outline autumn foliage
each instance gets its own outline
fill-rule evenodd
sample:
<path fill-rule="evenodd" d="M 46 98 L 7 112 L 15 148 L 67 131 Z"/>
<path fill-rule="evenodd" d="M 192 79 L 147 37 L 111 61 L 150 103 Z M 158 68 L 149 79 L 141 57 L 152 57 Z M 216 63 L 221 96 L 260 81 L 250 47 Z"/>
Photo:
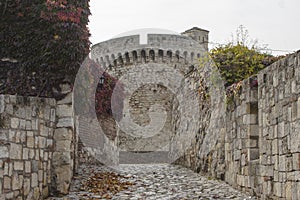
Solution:
<path fill-rule="evenodd" d="M 87 27 L 88 21 L 88 17 L 90 13 L 88 0 L 18 0 L 11 0 L 0 2 L 0 13 L 1 17 L 0 26 L 0 69 L 2 74 L 6 73 L 0 78 L 5 87 L 0 88 L 0 93 L 6 93 L 23 95 L 55 97 L 59 98 L 60 84 L 67 83 L 72 84 L 74 80 L 81 63 L 89 53 L 90 44 L 89 39 L 89 31 Z M 7 58 L 14 61 L 14 65 L 13 69 L 9 69 L 10 64 Z M 17 83 L 11 80 L 19 80 Z"/>

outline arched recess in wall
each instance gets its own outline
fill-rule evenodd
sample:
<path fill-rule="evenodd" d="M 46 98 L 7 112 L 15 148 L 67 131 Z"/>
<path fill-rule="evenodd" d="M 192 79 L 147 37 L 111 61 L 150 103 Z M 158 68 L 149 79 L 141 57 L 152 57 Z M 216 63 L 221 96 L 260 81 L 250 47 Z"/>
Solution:
<path fill-rule="evenodd" d="M 186 50 L 183 54 L 184 56 L 184 61 L 186 65 L 188 63 L 187 56 L 188 54 Z"/>
<path fill-rule="evenodd" d="M 170 51 L 167 51 L 167 57 L 170 62 L 172 61 L 172 51 L 168 50 Z"/>
<path fill-rule="evenodd" d="M 160 61 L 164 61 L 163 60 L 164 53 L 163 50 L 159 49 L 158 52 L 158 56 Z"/>
<path fill-rule="evenodd" d="M 105 62 L 108 64 L 106 65 L 110 65 L 110 60 L 108 55 L 105 56 Z"/>
<path fill-rule="evenodd" d="M 125 60 L 128 65 L 130 63 L 130 59 L 129 54 L 127 51 L 125 54 Z"/>
<path fill-rule="evenodd" d="M 118 61 L 122 66 L 124 63 L 121 53 L 118 53 Z"/>
<path fill-rule="evenodd" d="M 194 52 L 191 52 L 191 62 L 195 61 L 194 60 Z"/>
<path fill-rule="evenodd" d="M 133 62 L 137 62 L 138 58 L 138 56 L 137 51 L 133 51 L 132 54 Z"/>
<path fill-rule="evenodd" d="M 141 51 L 141 56 L 142 62 L 146 63 L 146 51 L 144 50 Z"/>
<path fill-rule="evenodd" d="M 117 64 L 117 61 L 114 54 L 112 54 L 111 57 L 113 63 L 113 67 L 114 65 L 116 68 Z"/>
<path fill-rule="evenodd" d="M 176 60 L 178 63 L 180 60 L 180 52 L 177 50 L 175 54 Z"/>
<path fill-rule="evenodd" d="M 153 61 L 155 60 L 155 54 L 154 50 L 150 50 L 149 53 L 150 60 Z"/>

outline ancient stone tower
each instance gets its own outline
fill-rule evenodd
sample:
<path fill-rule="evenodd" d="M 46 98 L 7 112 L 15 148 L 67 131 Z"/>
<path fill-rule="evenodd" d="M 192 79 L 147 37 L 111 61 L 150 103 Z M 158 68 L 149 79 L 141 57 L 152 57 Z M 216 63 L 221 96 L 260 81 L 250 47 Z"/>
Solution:
<path fill-rule="evenodd" d="M 157 29 L 144 29 L 127 32 L 116 36 L 112 39 L 97 44 L 92 47 L 91 55 L 93 60 L 103 66 L 108 73 L 116 78 L 121 79 L 134 72 L 130 71 L 134 68 L 151 70 L 158 66 L 162 69 L 170 68 L 178 70 L 182 76 L 185 76 L 194 70 L 194 66 L 197 62 L 199 57 L 208 50 L 207 44 L 208 40 L 208 31 L 198 28 L 193 28 L 181 34 L 172 31 Z M 121 129 L 119 132 L 119 146 L 123 151 L 144 152 L 159 151 L 166 152 L 170 148 L 168 144 L 170 140 L 171 135 L 174 130 L 174 126 L 172 123 L 172 107 L 174 99 L 174 90 L 173 92 L 163 84 L 163 80 L 155 80 L 150 84 L 144 84 L 137 87 L 127 100 L 128 104 L 123 109 L 128 111 L 128 116 L 136 126 L 136 128 L 131 129 L 132 135 L 125 134 Z M 150 129 L 145 128 L 144 132 L 142 132 L 143 137 L 133 137 L 137 128 L 151 126 L 151 123 L 156 124 L 160 124 L 159 119 L 157 122 L 151 121 L 151 117 L 149 113 L 154 105 L 161 105 L 166 113 L 165 122 L 158 134 L 152 135 Z M 138 79 L 144 79 L 143 77 L 138 75 L 133 75 Z"/>

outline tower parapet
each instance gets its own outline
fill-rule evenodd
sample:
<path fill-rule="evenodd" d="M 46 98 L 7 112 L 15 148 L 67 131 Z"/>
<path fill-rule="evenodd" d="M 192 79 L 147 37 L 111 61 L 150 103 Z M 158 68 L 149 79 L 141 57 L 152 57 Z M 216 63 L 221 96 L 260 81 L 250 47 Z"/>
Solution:
<path fill-rule="evenodd" d="M 182 35 L 187 36 L 191 38 L 196 41 L 203 46 L 206 51 L 208 51 L 208 43 L 209 39 L 208 34 L 209 36 L 209 31 L 196 27 L 194 27 L 182 33 Z"/>

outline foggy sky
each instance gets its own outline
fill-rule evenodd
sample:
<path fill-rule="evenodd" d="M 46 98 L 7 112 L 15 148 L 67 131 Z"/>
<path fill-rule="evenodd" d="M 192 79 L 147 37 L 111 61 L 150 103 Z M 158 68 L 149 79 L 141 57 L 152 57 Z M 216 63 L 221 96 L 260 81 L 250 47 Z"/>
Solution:
<path fill-rule="evenodd" d="M 225 43 L 231 40 L 231 35 L 235 33 L 238 26 L 243 25 L 249 32 L 250 38 L 258 40 L 259 44 L 268 44 L 268 48 L 276 50 L 280 50 L 295 51 L 300 49 L 300 0 L 211 0 L 207 1 L 199 0 L 91 0 L 90 5 L 91 13 L 89 27 L 91 34 L 91 41 L 94 45 L 99 42 L 107 40 L 118 34 L 135 29 L 146 28 L 157 28 L 173 30 L 180 33 L 186 30 L 196 26 L 210 31 L 210 42 L 217 43 Z M 281 52 L 273 51 L 272 54 L 286 54 L 286 52 Z"/>

